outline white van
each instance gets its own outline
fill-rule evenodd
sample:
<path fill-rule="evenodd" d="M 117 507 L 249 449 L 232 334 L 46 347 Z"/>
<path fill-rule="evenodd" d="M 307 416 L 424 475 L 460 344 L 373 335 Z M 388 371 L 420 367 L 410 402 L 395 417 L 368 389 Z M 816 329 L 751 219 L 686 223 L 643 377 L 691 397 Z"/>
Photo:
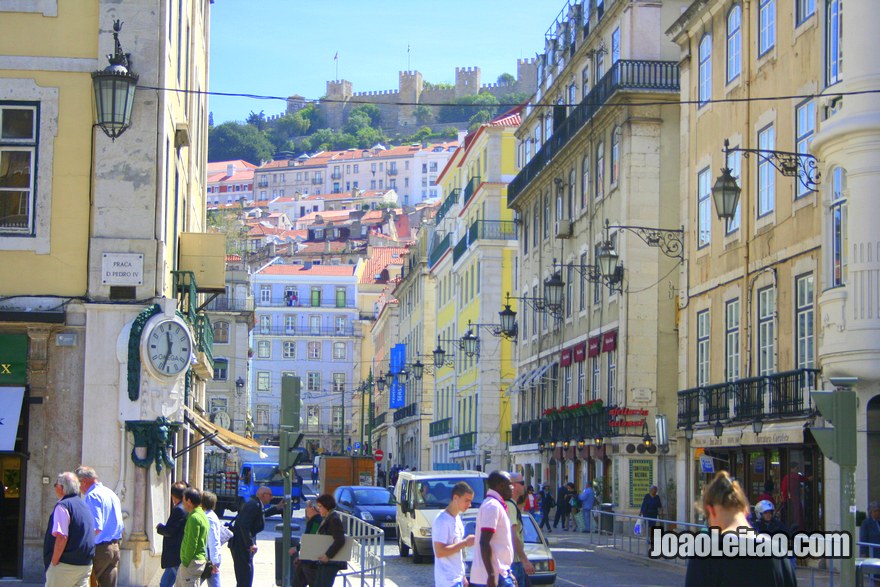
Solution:
<path fill-rule="evenodd" d="M 456 483 L 464 480 L 474 489 L 474 497 L 472 507 L 469 511 L 475 514 L 486 494 L 486 481 L 488 474 L 479 471 L 451 470 L 449 471 L 424 471 L 400 472 L 394 493 L 397 504 L 397 520 L 399 549 L 401 557 L 407 557 L 412 550 L 414 562 L 418 563 L 433 555 L 433 546 L 431 536 L 431 527 L 437 515 L 448 506 L 451 500 L 452 490 Z"/>

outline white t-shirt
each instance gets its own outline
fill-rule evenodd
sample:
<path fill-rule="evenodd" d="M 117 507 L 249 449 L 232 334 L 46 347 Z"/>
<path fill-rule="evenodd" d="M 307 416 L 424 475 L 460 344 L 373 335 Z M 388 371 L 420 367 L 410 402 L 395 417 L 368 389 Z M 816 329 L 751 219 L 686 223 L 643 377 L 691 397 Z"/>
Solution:
<path fill-rule="evenodd" d="M 501 496 L 493 490 L 489 490 L 486 497 L 480 507 L 477 515 L 474 554 L 471 570 L 471 583 L 481 585 L 488 583 L 488 573 L 484 566 L 480 552 L 480 545 L 482 532 L 489 532 L 493 534 L 490 542 L 493 573 L 496 577 L 505 577 L 509 575 L 509 571 L 514 557 L 510 520 Z"/>
<path fill-rule="evenodd" d="M 462 581 L 465 574 L 463 550 L 446 557 L 439 557 L 435 551 L 434 575 L 436 587 L 449 587 Z M 460 542 L 464 539 L 464 527 L 460 516 L 452 516 L 444 509 L 435 519 L 432 525 L 432 542 L 439 542 L 448 546 Z"/>

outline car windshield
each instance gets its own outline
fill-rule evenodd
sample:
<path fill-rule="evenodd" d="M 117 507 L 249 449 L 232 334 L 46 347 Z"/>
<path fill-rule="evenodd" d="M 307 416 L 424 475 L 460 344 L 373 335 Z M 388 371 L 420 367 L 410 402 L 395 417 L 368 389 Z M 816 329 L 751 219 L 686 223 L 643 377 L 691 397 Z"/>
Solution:
<path fill-rule="evenodd" d="M 396 502 L 392 493 L 386 489 L 377 488 L 365 490 L 358 489 L 353 491 L 354 503 L 360 505 L 395 505 Z"/>
<path fill-rule="evenodd" d="M 538 531 L 533 519 L 525 514 L 523 517 L 523 541 L 527 544 L 531 543 L 538 544 L 542 542 L 539 536 Z M 465 535 L 476 535 L 476 519 L 471 517 L 469 518 L 464 518 L 463 523 L 465 527 Z"/>
<path fill-rule="evenodd" d="M 446 508 L 451 501 L 452 489 L 458 482 L 463 481 L 470 485 L 474 492 L 472 507 L 479 507 L 485 495 L 484 479 L 479 477 L 448 478 L 427 480 L 418 482 L 419 490 L 415 497 L 414 504 L 416 509 L 439 509 Z"/>
<path fill-rule="evenodd" d="M 253 474 L 254 482 L 259 483 L 273 482 L 282 480 L 281 473 L 276 465 L 253 465 Z"/>

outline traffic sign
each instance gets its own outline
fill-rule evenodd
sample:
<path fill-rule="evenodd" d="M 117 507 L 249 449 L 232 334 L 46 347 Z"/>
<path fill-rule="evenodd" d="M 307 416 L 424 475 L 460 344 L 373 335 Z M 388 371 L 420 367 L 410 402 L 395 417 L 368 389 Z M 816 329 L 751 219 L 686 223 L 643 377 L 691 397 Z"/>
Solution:
<path fill-rule="evenodd" d="M 374 458 L 376 462 L 380 462 L 382 461 L 384 457 L 384 453 L 381 449 L 377 449 L 374 453 Z"/>
<path fill-rule="evenodd" d="M 359 442 L 355 442 L 353 446 L 354 446 L 355 449 L 359 450 L 361 447 L 361 443 Z"/>

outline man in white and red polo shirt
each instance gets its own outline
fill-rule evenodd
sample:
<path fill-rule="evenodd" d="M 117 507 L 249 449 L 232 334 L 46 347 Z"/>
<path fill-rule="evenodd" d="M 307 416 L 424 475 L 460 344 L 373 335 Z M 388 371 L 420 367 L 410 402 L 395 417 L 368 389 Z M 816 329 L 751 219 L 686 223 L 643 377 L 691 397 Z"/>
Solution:
<path fill-rule="evenodd" d="M 489 489 L 477 513 L 475 542 L 479 545 L 473 560 L 470 579 L 470 587 L 517 587 L 510 569 L 514 556 L 514 552 L 510 521 L 505 501 L 512 499 L 513 489 L 510 477 L 506 472 L 495 471 L 489 475 L 487 482 Z"/>

